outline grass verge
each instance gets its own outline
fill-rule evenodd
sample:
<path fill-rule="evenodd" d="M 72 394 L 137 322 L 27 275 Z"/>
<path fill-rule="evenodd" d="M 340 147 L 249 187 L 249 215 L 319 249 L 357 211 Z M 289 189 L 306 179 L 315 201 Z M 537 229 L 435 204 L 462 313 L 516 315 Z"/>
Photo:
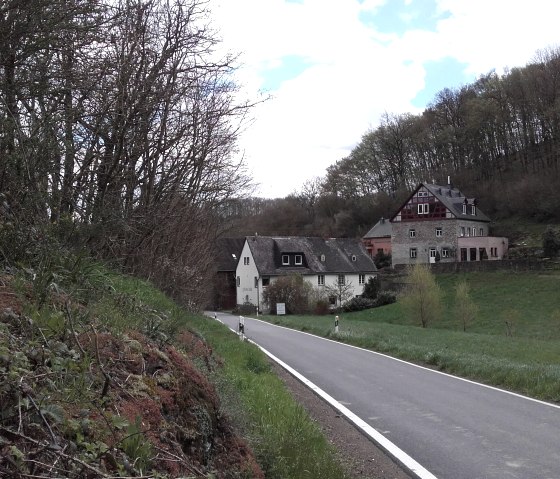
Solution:
<path fill-rule="evenodd" d="M 272 372 L 266 357 L 258 348 L 248 343 L 244 343 L 224 325 L 208 317 L 188 313 L 148 283 L 137 279 L 114 275 L 111 280 L 118 300 L 134 313 L 140 302 L 149 306 L 157 317 L 165 316 L 166 323 L 176 332 L 186 327 L 203 338 L 223 361 L 223 366 L 214 372 L 213 381 L 217 384 L 224 409 L 245 432 L 267 479 L 308 478 L 343 479 L 347 477 L 340 464 L 335 458 L 333 449 L 316 425 L 301 406 L 295 402 L 278 377 Z M 97 302 L 98 314 L 121 327 L 138 326 L 142 316 L 127 315 L 128 320 L 122 317 L 115 318 L 115 309 L 109 300 Z M 165 335 L 170 334 L 169 327 L 162 327 L 160 333 Z M 159 324 L 155 319 L 151 328 L 157 330 Z"/>

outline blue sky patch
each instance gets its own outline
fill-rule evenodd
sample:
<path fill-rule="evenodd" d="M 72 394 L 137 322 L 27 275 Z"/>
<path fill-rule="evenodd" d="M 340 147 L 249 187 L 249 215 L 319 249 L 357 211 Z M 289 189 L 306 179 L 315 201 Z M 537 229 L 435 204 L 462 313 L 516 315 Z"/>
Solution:
<path fill-rule="evenodd" d="M 282 64 L 278 67 L 269 69 L 261 72 L 264 76 L 262 87 L 263 91 L 273 91 L 278 89 L 283 82 L 295 78 L 313 64 L 303 56 L 293 55 L 282 57 L 281 62 Z"/>
<path fill-rule="evenodd" d="M 374 28 L 381 33 L 402 35 L 409 30 L 414 29 L 430 31 L 436 31 L 436 22 L 449 16 L 446 12 L 438 14 L 436 0 L 416 0 L 407 5 L 405 4 L 405 0 L 389 0 L 374 12 L 361 12 L 360 19 L 365 25 Z"/>
<path fill-rule="evenodd" d="M 463 85 L 471 83 L 475 80 L 476 76 L 466 74 L 465 70 L 468 64 L 460 62 L 452 58 L 448 57 L 439 61 L 428 62 L 423 65 L 426 70 L 425 87 L 411 102 L 415 107 L 424 108 L 435 99 L 436 94 L 446 88 L 455 89 Z"/>

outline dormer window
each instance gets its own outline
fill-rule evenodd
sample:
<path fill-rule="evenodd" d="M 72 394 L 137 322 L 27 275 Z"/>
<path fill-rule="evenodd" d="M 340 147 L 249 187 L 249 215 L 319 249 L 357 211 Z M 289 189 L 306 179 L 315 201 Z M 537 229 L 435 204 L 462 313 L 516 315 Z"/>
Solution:
<path fill-rule="evenodd" d="M 471 207 L 471 215 L 476 215 L 476 205 L 472 204 Z"/>
<path fill-rule="evenodd" d="M 282 265 L 290 265 L 290 259 L 289 255 L 285 254 L 283 254 L 282 257 Z"/>
<path fill-rule="evenodd" d="M 303 259 L 302 255 L 296 254 L 295 257 L 295 265 L 302 265 L 303 263 Z"/>
<path fill-rule="evenodd" d="M 356 255 L 352 255 L 351 258 L 352 262 L 355 262 L 357 258 L 356 259 Z"/>
<path fill-rule="evenodd" d="M 321 262 L 325 262 L 326 258 L 324 254 L 321 254 L 320 256 L 320 260 Z"/>

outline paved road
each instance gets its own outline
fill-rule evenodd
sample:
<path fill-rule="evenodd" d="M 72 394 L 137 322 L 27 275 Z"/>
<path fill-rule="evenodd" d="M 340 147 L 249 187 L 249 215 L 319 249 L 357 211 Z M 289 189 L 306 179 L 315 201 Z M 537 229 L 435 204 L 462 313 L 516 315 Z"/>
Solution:
<path fill-rule="evenodd" d="M 246 333 L 248 337 L 305 376 L 390 440 L 439 479 L 560 479 L 560 408 L 422 368 L 378 354 L 354 348 L 310 335 L 246 318 Z M 238 322 L 237 316 L 218 313 L 218 319 L 236 330 Z"/>

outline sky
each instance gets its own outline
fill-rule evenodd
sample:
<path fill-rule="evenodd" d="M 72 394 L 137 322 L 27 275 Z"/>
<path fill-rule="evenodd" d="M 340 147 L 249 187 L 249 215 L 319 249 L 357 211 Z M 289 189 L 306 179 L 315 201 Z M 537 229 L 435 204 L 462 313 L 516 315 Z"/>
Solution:
<path fill-rule="evenodd" d="M 266 99 L 251 111 L 252 120 L 243 131 L 239 143 L 240 153 L 256 185 L 255 196 L 277 199 L 299 191 L 305 182 L 325 176 L 328 167 L 349 154 L 365 133 L 378 127 L 382 114 L 421 113 L 443 88 L 456 89 L 493 70 L 501 75 L 509 68 L 525 66 L 533 60 L 538 50 L 560 47 L 560 0 L 214 0 L 210 5 L 213 26 L 222 40 L 222 48 L 239 55 L 240 66 L 235 73 L 241 96 L 251 100 Z"/>

